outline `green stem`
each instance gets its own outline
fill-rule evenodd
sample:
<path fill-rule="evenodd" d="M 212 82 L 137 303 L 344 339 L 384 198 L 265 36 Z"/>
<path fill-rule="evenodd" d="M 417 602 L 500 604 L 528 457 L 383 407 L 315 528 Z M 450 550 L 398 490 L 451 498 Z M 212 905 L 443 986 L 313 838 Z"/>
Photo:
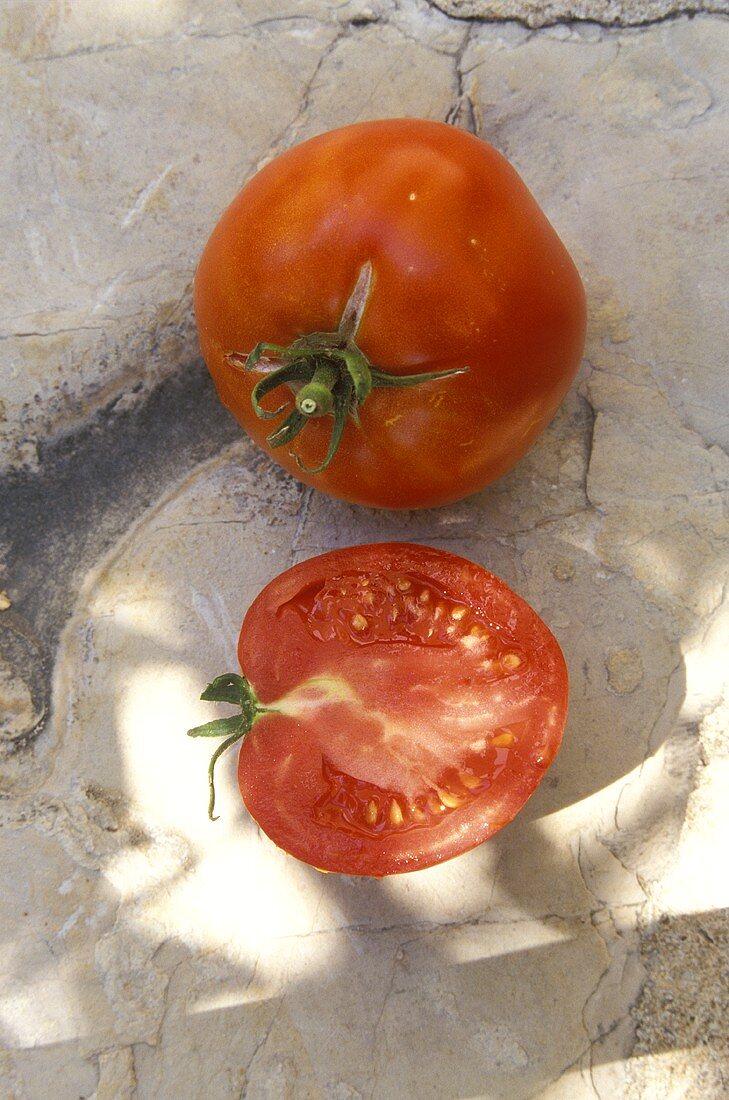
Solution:
<path fill-rule="evenodd" d="M 355 402 L 357 406 L 361 405 L 369 395 L 373 387 L 373 373 L 370 363 L 361 351 L 356 345 L 352 344 L 347 347 L 343 348 L 340 354 L 354 387 Z"/>
<path fill-rule="evenodd" d="M 297 408 L 293 408 L 281 425 L 268 435 L 268 442 L 273 448 L 291 443 L 307 422 L 307 417 L 299 412 Z"/>
<path fill-rule="evenodd" d="M 334 404 L 333 390 L 340 377 L 340 373 L 334 364 L 325 360 L 316 366 L 310 380 L 301 388 L 296 396 L 296 405 L 300 413 L 309 418 L 321 417 L 331 412 Z"/>
<path fill-rule="evenodd" d="M 347 417 L 353 398 L 353 384 L 350 378 L 345 378 L 338 385 L 334 394 L 334 424 L 326 456 L 319 466 L 312 468 L 307 467 L 298 456 L 294 456 L 299 467 L 308 474 L 317 474 L 328 466 L 337 450 L 345 427 Z"/>
<path fill-rule="evenodd" d="M 282 405 L 274 411 L 268 411 L 262 408 L 260 402 L 267 394 L 281 385 L 287 383 L 305 382 L 310 376 L 310 370 L 307 364 L 293 362 L 281 367 L 272 373 L 263 376 L 255 385 L 251 395 L 251 399 L 255 413 L 260 419 L 274 419 L 287 410 L 287 404 Z"/>
<path fill-rule="evenodd" d="M 266 713 L 276 713 L 273 709 L 261 705 L 256 696 L 252 686 L 246 678 L 237 674 L 232 673 L 219 676 L 208 685 L 201 695 L 202 700 L 228 703 L 240 707 L 240 713 L 226 718 L 216 719 L 186 731 L 189 737 L 217 737 L 224 736 L 225 740 L 217 747 L 211 758 L 208 769 L 208 780 L 209 794 L 208 815 L 211 820 L 218 820 L 214 815 L 215 799 L 214 771 L 218 758 L 230 747 L 249 733 L 257 719 Z"/>
<path fill-rule="evenodd" d="M 290 444 L 310 419 L 332 416 L 333 420 L 328 448 L 322 464 L 309 469 L 294 455 L 300 467 L 310 474 L 320 473 L 328 467 L 337 453 L 348 417 L 358 424 L 359 409 L 375 388 L 410 388 L 465 373 L 469 370 L 468 366 L 414 375 L 396 375 L 374 367 L 356 343 L 356 337 L 368 300 L 374 278 L 370 262 L 363 265 L 336 332 L 316 332 L 299 338 L 287 347 L 260 341 L 247 356 L 232 351 L 227 360 L 234 366 L 244 365 L 246 370 L 254 369 L 268 351 L 281 364 L 268 372 L 254 385 L 251 398 L 254 411 L 259 418 L 273 419 L 287 412 L 285 420 L 267 438 L 269 445 L 275 447 Z M 266 395 L 284 384 L 289 386 L 294 398 L 294 408 L 287 402 L 274 411 L 264 410 L 259 402 Z"/>

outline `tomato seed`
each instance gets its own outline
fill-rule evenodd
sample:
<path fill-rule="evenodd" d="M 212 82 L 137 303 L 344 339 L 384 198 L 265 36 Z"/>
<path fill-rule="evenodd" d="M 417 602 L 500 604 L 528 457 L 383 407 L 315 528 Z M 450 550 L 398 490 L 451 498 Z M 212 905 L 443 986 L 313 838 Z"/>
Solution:
<path fill-rule="evenodd" d="M 371 826 L 376 823 L 378 814 L 378 807 L 376 801 L 372 798 L 366 807 L 365 818 L 366 823 Z"/>
<path fill-rule="evenodd" d="M 403 814 L 400 806 L 397 800 L 393 799 L 392 803 L 390 804 L 389 815 L 390 822 L 395 826 L 403 825 Z"/>
<path fill-rule="evenodd" d="M 381 573 L 364 576 L 344 575 L 330 579 L 318 592 L 294 604 L 315 638 L 326 641 L 336 638 L 342 642 L 359 642 L 413 641 L 423 645 L 454 645 L 462 640 L 466 649 L 492 640 L 488 630 L 482 623 L 472 623 L 470 606 L 451 598 L 414 576 Z"/>
<path fill-rule="evenodd" d="M 469 790 L 473 790 L 480 786 L 481 781 L 476 775 L 462 771 L 458 771 L 458 777 L 463 786 Z"/>
<path fill-rule="evenodd" d="M 441 788 L 440 787 L 437 791 L 438 796 L 445 807 L 453 809 L 458 808 L 461 804 L 461 800 L 450 792 Z"/>
<path fill-rule="evenodd" d="M 514 734 L 510 731 L 505 731 L 493 738 L 492 745 L 497 748 L 503 747 L 507 747 L 513 744 L 515 740 Z"/>
<path fill-rule="evenodd" d="M 518 654 L 509 652 L 504 655 L 501 660 L 503 667 L 510 670 L 518 667 L 522 662 Z"/>

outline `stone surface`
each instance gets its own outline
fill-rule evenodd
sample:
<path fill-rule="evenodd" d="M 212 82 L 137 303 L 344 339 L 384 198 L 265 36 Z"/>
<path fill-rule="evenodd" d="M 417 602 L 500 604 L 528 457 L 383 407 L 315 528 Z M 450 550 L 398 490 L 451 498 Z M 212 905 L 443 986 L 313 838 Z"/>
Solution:
<path fill-rule="evenodd" d="M 727 725 L 729 423 L 725 376 L 729 25 L 718 2 L 688 20 L 671 3 L 366 3 L 257 2 L 9 3 L 0 10 L 4 158 L 1 172 L 8 277 L 2 312 L 4 500 L 9 520 L 0 537 L 1 874 L 0 1095 L 26 1100 L 91 1098 L 221 1098 L 645 1100 L 727 1094 L 726 967 Z M 489 139 L 514 162 L 576 258 L 588 288 L 590 328 L 582 374 L 547 432 L 516 470 L 477 497 L 433 512 L 393 514 L 348 507 L 301 486 L 273 467 L 222 413 L 196 357 L 189 288 L 196 257 L 218 213 L 254 167 L 298 139 L 347 121 L 409 113 L 451 120 Z M 260 587 L 290 563 L 334 546 L 390 537 L 440 544 L 486 564 L 529 599 L 559 636 L 571 671 L 571 710 L 563 748 L 546 781 L 516 821 L 483 847 L 446 865 L 381 883 L 320 874 L 277 851 L 248 819 L 237 797 L 234 759 L 220 767 L 218 824 L 205 818 L 207 748 L 183 733 L 211 713 L 196 697 L 211 675 L 234 665 L 237 626 Z"/>
<path fill-rule="evenodd" d="M 433 6 L 454 18 L 490 21 L 516 20 L 533 29 L 570 21 L 586 21 L 603 25 L 638 26 L 653 23 L 673 16 L 703 12 L 726 14 L 729 10 L 728 0 L 543 0 L 451 0 L 429 0 Z"/>

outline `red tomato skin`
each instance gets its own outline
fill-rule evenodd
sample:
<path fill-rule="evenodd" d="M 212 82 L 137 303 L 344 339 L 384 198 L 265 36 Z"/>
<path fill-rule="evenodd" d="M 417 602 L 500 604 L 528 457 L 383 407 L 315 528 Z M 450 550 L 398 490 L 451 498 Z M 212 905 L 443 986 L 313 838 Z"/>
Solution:
<path fill-rule="evenodd" d="M 195 277 L 194 304 L 202 352 L 222 400 L 249 434 L 292 475 L 338 498 L 372 507 L 417 508 L 439 505 L 470 495 L 502 476 L 525 454 L 556 412 L 577 371 L 584 346 L 586 311 L 582 281 L 567 251 L 519 175 L 495 149 L 470 134 L 445 124 L 417 118 L 360 123 L 314 137 L 277 157 L 250 180 L 221 217 L 205 248 Z M 335 330 L 361 268 L 370 260 L 375 278 L 357 341 L 375 367 L 399 375 L 468 366 L 470 372 L 409 389 L 377 389 L 362 404 L 359 426 L 349 419 L 339 451 L 325 472 L 305 474 L 285 446 L 272 451 L 266 441 L 272 422 L 257 419 L 251 405 L 251 389 L 261 375 L 229 365 L 229 352 L 247 353 L 261 340 L 284 345 L 309 332 Z M 317 466 L 325 453 L 332 422 L 328 416 L 307 424 L 292 448 L 307 466 Z M 265 403 L 272 410 L 282 402 L 281 389 Z"/>
<path fill-rule="evenodd" d="M 258 719 L 241 746 L 238 767 L 239 788 L 249 812 L 274 842 L 290 854 L 324 871 L 379 877 L 432 866 L 478 846 L 510 821 L 538 786 L 559 748 L 568 707 L 568 673 L 559 645 L 538 615 L 500 580 L 478 565 L 445 551 L 404 543 L 386 543 L 336 550 L 292 567 L 264 588 L 246 614 L 240 635 L 238 654 L 241 667 L 263 704 L 273 704 L 306 682 L 329 676 L 342 676 L 351 683 L 357 678 L 357 656 L 339 642 L 313 641 L 299 617 L 284 610 L 304 590 L 353 571 L 364 574 L 407 573 L 423 577 L 479 613 L 500 621 L 502 630 L 529 655 L 528 688 L 536 693 L 535 711 L 551 716 L 548 724 L 534 730 L 515 746 L 500 777 L 466 808 L 424 830 L 392 831 L 378 838 L 357 837 L 320 824 L 312 811 L 324 792 L 323 761 L 326 754 L 320 716 L 315 718 L 271 713 Z M 354 685 L 371 709 L 391 713 L 408 687 L 407 674 L 401 685 L 390 681 L 390 672 L 375 686 L 361 682 Z M 431 653 L 432 667 L 422 666 L 423 682 L 441 685 L 445 693 L 463 665 L 461 655 L 442 652 Z M 426 656 L 422 651 L 413 655 L 416 665 Z M 352 755 L 360 750 L 352 743 Z"/>

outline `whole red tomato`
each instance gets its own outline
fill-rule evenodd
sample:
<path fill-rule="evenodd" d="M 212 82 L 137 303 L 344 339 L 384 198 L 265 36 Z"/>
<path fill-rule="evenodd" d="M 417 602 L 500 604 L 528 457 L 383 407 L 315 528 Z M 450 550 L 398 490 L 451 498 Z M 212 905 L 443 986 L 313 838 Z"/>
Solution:
<path fill-rule="evenodd" d="M 449 125 L 414 118 L 360 123 L 318 136 L 275 158 L 246 185 L 220 219 L 203 253 L 195 279 L 195 309 L 202 351 L 221 398 L 252 437 L 294 475 L 328 493 L 356 503 L 389 508 L 434 506 L 466 496 L 498 478 L 519 461 L 552 417 L 577 371 L 584 343 L 585 307 L 583 286 L 571 258 L 516 171 L 489 144 Z"/>
<path fill-rule="evenodd" d="M 244 676 L 229 674 L 216 678 L 201 697 L 238 705 L 242 713 L 190 730 L 192 736 L 224 736 L 210 763 L 210 816 L 214 807 L 213 768 L 221 752 L 242 738 L 237 775 L 245 805 L 263 830 L 284 850 L 321 869 L 351 874 L 380 876 L 427 867 L 475 847 L 510 821 L 536 788 L 559 748 L 567 709 L 567 672 L 559 645 L 537 614 L 494 575 L 474 563 L 440 550 L 409 544 L 376 544 L 339 550 L 305 561 L 280 575 L 259 594 L 244 619 L 237 653 Z"/>

